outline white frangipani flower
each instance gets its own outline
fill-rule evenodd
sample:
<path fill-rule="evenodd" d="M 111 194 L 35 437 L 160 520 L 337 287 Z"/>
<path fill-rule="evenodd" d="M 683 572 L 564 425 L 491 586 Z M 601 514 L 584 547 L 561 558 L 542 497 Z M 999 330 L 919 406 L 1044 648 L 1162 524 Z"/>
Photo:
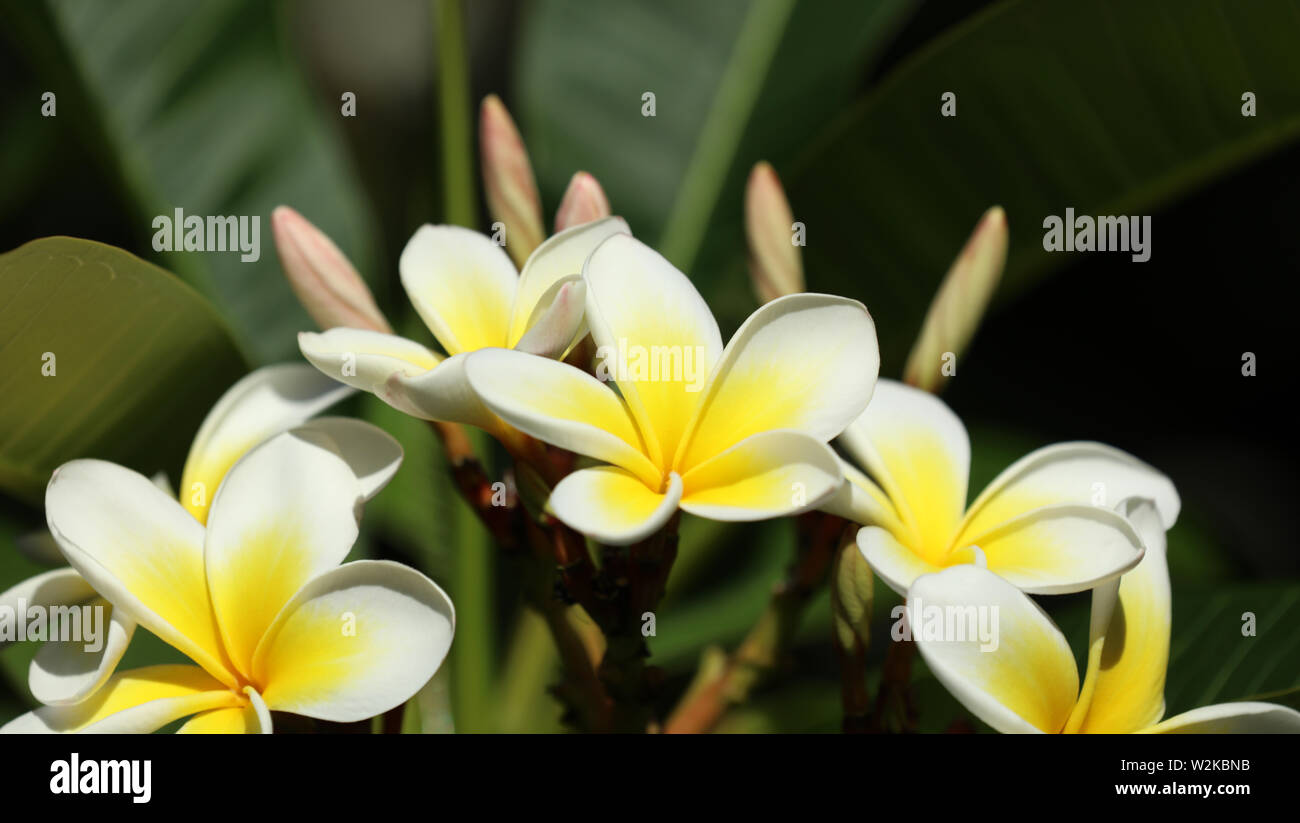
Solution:
<path fill-rule="evenodd" d="M 227 390 L 207 415 L 192 444 L 182 472 L 180 503 L 200 524 L 205 523 L 211 500 L 231 466 L 253 447 L 279 432 L 301 424 L 354 391 L 325 377 L 305 363 L 266 366 L 247 375 Z M 86 699 L 111 676 L 134 633 L 136 622 L 124 611 L 107 602 L 70 566 L 37 575 L 0 594 L 0 605 L 17 610 L 21 604 L 46 610 L 69 606 L 103 608 L 106 630 L 99 649 L 88 652 L 85 642 L 45 641 L 30 664 L 28 684 L 34 698 L 47 705 L 67 705 Z M 308 426 L 329 435 L 345 460 L 352 458 L 379 462 L 364 468 L 354 465 L 358 471 L 392 474 L 400 459 L 400 449 L 377 437 L 364 423 L 343 418 L 314 420 Z M 64 559 L 47 531 L 39 541 L 53 546 L 57 562 Z M 171 496 L 165 476 L 154 477 L 154 483 Z M 366 481 L 371 489 L 381 485 L 378 475 Z"/>
<path fill-rule="evenodd" d="M 925 612 L 932 608 L 997 609 L 998 642 L 995 649 L 981 650 L 981 639 L 941 638 L 917 632 L 916 643 L 930 670 L 964 706 L 995 729 L 1005 733 L 1221 733 L 1300 732 L 1300 711 L 1263 702 L 1227 703 L 1198 708 L 1162 721 L 1165 712 L 1164 689 L 1170 644 L 1171 602 L 1165 544 L 1165 528 L 1156 503 L 1131 497 L 1119 507 L 1140 532 L 1147 549 L 1141 563 L 1118 579 L 1106 582 L 1094 589 L 1087 670 L 1081 688 L 1076 662 L 1066 638 L 1046 614 L 1023 592 L 987 569 L 971 565 L 957 566 L 918 578 L 908 593 L 909 608 Z"/>
<path fill-rule="evenodd" d="M 359 472 L 340 456 L 336 442 L 318 429 L 302 428 L 273 437 L 237 461 L 216 493 L 206 527 L 145 477 L 109 462 L 79 459 L 57 469 L 46 493 L 48 524 L 66 557 L 91 587 L 120 610 L 198 664 L 166 665 L 116 673 L 88 700 L 71 705 L 42 707 L 8 723 L 3 732 L 149 732 L 188 716 L 183 732 L 270 732 L 270 709 L 331 721 L 352 722 L 383 713 L 410 698 L 435 673 L 450 646 L 454 623 L 453 605 L 436 585 L 413 569 L 383 560 L 342 563 L 357 535 L 363 500 L 392 476 L 391 439 L 374 428 L 368 441 L 352 441 L 346 448 Z M 374 454 L 369 447 L 382 442 L 386 447 Z"/>
<path fill-rule="evenodd" d="M 401 280 L 413 305 L 449 357 L 444 356 L 412 340 L 371 330 L 336 328 L 320 333 L 301 333 L 299 344 L 305 358 L 330 377 L 374 394 L 401 411 L 425 419 L 472 424 L 499 434 L 502 425 L 476 398 L 464 378 L 464 359 L 470 352 L 489 347 L 503 347 L 554 358 L 563 357 L 584 333 L 583 310 L 585 288 L 581 276 L 582 264 L 594 248 L 609 236 L 630 231 L 622 218 L 612 217 L 561 231 L 538 246 L 518 274 L 505 251 L 486 235 L 456 226 L 422 226 L 409 241 L 399 260 Z"/>
<path fill-rule="evenodd" d="M 659 530 L 678 509 L 718 520 L 753 520 L 782 516 L 816 506 L 839 487 L 843 479 L 834 455 L 825 444 L 862 411 L 871 395 L 879 365 L 875 327 L 865 308 L 853 299 L 801 293 L 770 302 L 748 318 L 724 350 L 716 320 L 689 280 L 657 253 L 628 235 L 612 235 L 589 257 L 583 275 L 587 285 L 586 316 L 597 350 L 597 374 L 608 372 L 617 390 L 574 366 L 504 349 L 486 349 L 468 357 L 464 369 L 473 390 L 493 413 L 527 435 L 608 464 L 575 471 L 556 485 L 549 504 L 558 517 L 573 528 L 613 545 L 635 542 Z"/>
<path fill-rule="evenodd" d="M 1092 442 L 1059 443 L 1035 451 L 1008 467 L 967 507 L 970 443 L 962 421 L 936 396 L 895 381 L 881 379 L 866 411 L 845 430 L 839 441 L 871 477 L 845 462 L 843 468 L 848 481 L 824 509 L 865 525 L 856 538 L 862 554 L 880 578 L 901 595 L 920 576 L 954 565 L 979 562 L 1025 592 L 1051 594 L 1083 591 L 1123 573 L 1140 562 L 1143 549 L 1139 533 L 1112 507 L 1116 501 L 1136 496 L 1152 499 L 1166 527 L 1174 525 L 1180 508 L 1179 496 L 1167 477 L 1119 449 Z"/>

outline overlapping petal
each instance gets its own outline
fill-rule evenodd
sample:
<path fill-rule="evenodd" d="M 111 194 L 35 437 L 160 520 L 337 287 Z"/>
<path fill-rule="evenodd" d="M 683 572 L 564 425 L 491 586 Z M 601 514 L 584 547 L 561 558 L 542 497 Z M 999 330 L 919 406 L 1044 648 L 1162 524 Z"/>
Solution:
<path fill-rule="evenodd" d="M 916 644 L 930 670 L 964 706 L 997 730 L 1005 733 L 1062 731 L 1075 705 L 1079 687 L 1078 669 L 1066 639 L 1052 621 L 1029 597 L 993 572 L 968 563 L 919 578 L 908 593 L 908 619 Z M 988 649 L 979 638 L 931 637 L 917 623 L 928 619 L 932 609 L 949 609 L 968 615 L 979 609 L 994 609 L 997 617 L 996 648 Z M 947 620 L 941 615 L 940 626 Z"/>
<path fill-rule="evenodd" d="M 299 430 L 275 437 L 253 450 L 232 469 L 214 501 L 205 544 L 206 577 L 212 604 L 228 656 L 245 678 L 251 677 L 253 656 L 258 644 L 279 613 L 308 580 L 340 564 L 357 538 L 359 510 L 364 494 L 359 482 L 347 464 L 310 431 Z"/>
<path fill-rule="evenodd" d="M 646 538 L 664 526 L 676 511 L 682 499 L 682 480 L 676 473 L 670 475 L 666 487 L 661 491 L 650 488 L 640 479 L 623 469 L 613 466 L 600 466 L 576 471 L 562 479 L 550 495 L 549 506 L 563 522 L 592 538 L 611 545 L 626 545 Z"/>
<path fill-rule="evenodd" d="M 683 490 L 681 508 L 690 513 L 715 520 L 746 521 L 785 516 L 812 508 L 827 500 L 843 482 L 838 459 L 825 443 L 802 432 L 775 430 L 755 434 L 696 466 L 682 478 Z"/>
<path fill-rule="evenodd" d="M 503 248 L 479 232 L 452 225 L 424 225 L 419 228 L 408 242 L 399 259 L 400 277 L 411 303 L 447 353 L 451 355 L 487 347 L 505 345 L 509 336 L 510 319 L 519 279 L 513 264 Z"/>
<path fill-rule="evenodd" d="M 700 397 L 688 436 L 673 464 L 685 472 L 755 433 L 780 429 L 798 430 L 825 442 L 836 436 L 865 409 L 871 398 L 880 366 L 874 324 L 865 307 L 857 301 L 825 295 L 795 294 L 769 302 L 752 314 L 732 338 Z"/>
<path fill-rule="evenodd" d="M 1132 497 L 1121 504 L 1122 514 L 1137 528 L 1146 548 L 1142 561 L 1114 585 L 1094 590 L 1089 663 L 1079 707 L 1070 725 L 1085 733 L 1130 733 L 1153 725 L 1165 714 L 1164 687 L 1169 656 L 1172 606 L 1166 555 L 1166 538 L 1161 516 L 1153 502 Z"/>
<path fill-rule="evenodd" d="M 659 467 L 667 470 L 699 401 L 701 388 L 722 354 L 721 336 L 712 313 L 687 277 L 651 248 L 625 234 L 615 234 L 606 239 L 589 257 L 583 272 L 587 285 L 587 322 L 597 349 L 597 357 L 615 381 L 643 436 L 647 456 Z"/>
<path fill-rule="evenodd" d="M 945 403 L 928 393 L 892 380 L 880 379 L 865 411 L 847 427 L 839 441 L 885 490 L 908 531 L 900 537 L 932 563 L 940 563 L 952 545 L 965 506 L 970 465 L 970 444 L 964 425 Z"/>
<path fill-rule="evenodd" d="M 1026 513 L 953 548 L 959 551 L 969 545 L 979 546 L 987 560 L 988 568 L 1026 592 L 1038 594 L 1061 594 L 1088 590 L 1101 582 L 1115 578 L 1138 564 L 1144 554 L 1141 537 L 1129 522 L 1113 511 L 1084 505 L 1064 504 L 1046 506 Z"/>
<path fill-rule="evenodd" d="M 54 473 L 46 492 L 46 514 L 51 531 L 69 562 L 96 591 L 124 613 L 197 662 L 214 677 L 231 686 L 237 685 L 225 654 L 207 590 L 203 553 L 204 527 L 178 503 L 143 476 L 114 464 L 97 460 L 77 460 L 63 465 Z"/>
<path fill-rule="evenodd" d="M 343 328 L 335 328 L 321 333 L 303 332 L 298 335 L 300 351 L 309 362 L 326 375 L 356 388 L 375 394 L 396 408 L 409 414 L 418 414 L 405 403 L 404 395 L 392 393 L 388 387 L 391 380 L 398 377 L 413 378 L 430 372 L 444 360 L 441 356 L 424 346 L 399 336 L 374 331 Z"/>
<path fill-rule="evenodd" d="M 275 434 L 307 420 L 350 394 L 350 389 L 337 383 L 306 364 L 292 363 L 264 367 L 245 376 L 227 391 L 207 415 L 193 442 L 182 473 L 180 492 L 180 501 L 201 523 L 205 522 L 210 504 L 222 479 L 231 466 L 252 447 Z"/>
<path fill-rule="evenodd" d="M 511 312 L 508 339 L 491 345 L 515 348 L 536 323 L 540 309 L 545 310 L 552 302 L 546 298 L 557 293 L 555 286 L 566 279 L 581 275 L 587 258 L 606 239 L 615 234 L 631 234 L 627 223 L 620 217 L 609 217 L 561 231 L 542 242 L 525 263 L 520 273 L 514 304 Z M 568 331 L 569 343 L 581 324 L 581 310 Z"/>
<path fill-rule="evenodd" d="M 0 728 L 0 733 L 150 733 L 180 718 L 205 711 L 240 706 L 245 702 L 238 694 L 197 667 L 185 664 L 164 664 L 121 672 L 113 675 L 104 686 L 83 702 L 64 706 L 44 706 L 19 717 Z"/>
<path fill-rule="evenodd" d="M 1119 449 L 1095 442 L 1068 442 L 1051 445 L 1032 452 L 1003 471 L 969 507 L 958 542 L 973 542 L 977 536 L 1023 513 L 1043 506 L 1066 503 L 1112 508 L 1124 500 L 1135 497 L 1153 500 L 1165 527 L 1170 528 L 1176 521 L 1180 506 L 1179 498 L 1171 481 L 1160 472 Z"/>
<path fill-rule="evenodd" d="M 1189 711 L 1142 730 L 1142 733 L 1175 734 L 1300 734 L 1300 713 L 1288 707 L 1262 702 L 1243 701 L 1206 706 Z"/>
<path fill-rule="evenodd" d="M 863 558 L 882 581 L 900 595 L 906 596 L 910 586 L 921 576 L 940 571 L 944 567 L 930 562 L 898 540 L 893 533 L 881 527 L 867 526 L 858 531 L 856 541 Z"/>
<path fill-rule="evenodd" d="M 663 475 L 645 456 L 641 434 L 626 407 L 615 392 L 591 376 L 566 364 L 506 349 L 487 349 L 467 357 L 465 371 L 473 390 L 492 411 L 520 431 L 552 444 L 627 469 L 655 492 L 660 490 Z"/>
<path fill-rule="evenodd" d="M 386 561 L 356 561 L 330 570 L 310 580 L 283 609 L 257 649 L 253 663 L 254 677 L 267 707 L 326 720 L 349 723 L 383 713 L 410 698 L 433 676 L 451 646 L 455 614 L 450 600 L 433 582 L 409 567 Z"/>

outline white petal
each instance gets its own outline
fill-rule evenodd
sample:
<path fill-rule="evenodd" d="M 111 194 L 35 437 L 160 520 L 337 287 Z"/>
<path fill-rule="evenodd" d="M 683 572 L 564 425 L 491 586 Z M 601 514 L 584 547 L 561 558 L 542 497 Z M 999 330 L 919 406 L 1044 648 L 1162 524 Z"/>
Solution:
<path fill-rule="evenodd" d="M 1271 734 L 1277 733 L 1294 734 L 1300 733 L 1300 712 L 1284 706 L 1261 702 L 1237 702 L 1213 705 L 1196 709 L 1183 713 L 1144 730 L 1148 733 L 1181 734 Z"/>
<path fill-rule="evenodd" d="M 468 381 L 465 364 L 472 353 L 455 355 L 440 364 L 437 368 L 417 376 L 393 375 L 383 389 L 386 401 L 409 414 L 425 419 L 464 423 L 491 431 L 499 422 L 483 403 Z"/>
<path fill-rule="evenodd" d="M 1094 505 L 1108 510 L 1131 496 L 1153 500 L 1167 529 L 1176 522 L 1180 506 L 1179 498 L 1170 480 L 1158 471 L 1119 449 L 1093 442 L 1065 442 L 1038 449 L 1015 463 L 999 475 L 979 496 L 967 512 L 961 541 L 972 542 L 973 536 L 1035 508 L 1058 503 Z"/>
<path fill-rule="evenodd" d="M 226 472 L 249 449 L 268 438 L 310 418 L 352 393 L 350 388 L 340 385 L 307 364 L 287 363 L 260 368 L 240 380 L 223 395 L 204 420 L 193 442 L 181 477 L 180 500 L 201 522 L 205 522 L 208 505 Z"/>
<path fill-rule="evenodd" d="M 386 432 L 376 426 L 353 418 L 327 417 L 312 420 L 299 426 L 293 430 L 317 433 L 324 438 L 312 438 L 312 442 L 328 447 L 347 464 L 359 481 L 366 500 L 371 499 L 388 484 L 401 465 L 403 454 L 400 444 Z"/>
<path fill-rule="evenodd" d="M 712 313 L 689 279 L 650 247 L 624 234 L 615 234 L 604 241 L 589 258 L 583 272 L 588 285 L 586 317 L 597 349 L 597 360 L 611 373 L 646 442 L 646 453 L 656 465 L 667 467 L 702 397 L 700 391 L 722 353 L 721 336 Z"/>
<path fill-rule="evenodd" d="M 940 571 L 941 567 L 932 564 L 903 544 L 890 532 L 880 527 L 868 526 L 859 531 L 856 538 L 860 552 L 877 576 L 898 594 L 905 596 L 909 588 L 919 576 Z"/>
<path fill-rule="evenodd" d="M 872 396 L 880 366 L 874 323 L 864 306 L 855 300 L 818 294 L 794 294 L 771 301 L 753 313 L 729 343 L 707 383 L 682 449 L 677 453 L 674 465 L 684 472 L 755 433 L 779 429 L 797 430 L 825 442 L 833 438 L 863 412 Z"/>
<path fill-rule="evenodd" d="M 410 698 L 435 674 L 451 645 L 455 622 L 453 604 L 433 582 L 411 568 L 387 561 L 356 561 L 331 570 L 310 581 L 283 611 L 257 650 L 254 666 L 262 697 L 269 708 L 337 722 L 353 722 L 386 712 Z"/>
<path fill-rule="evenodd" d="M 412 304 L 446 351 L 452 355 L 488 347 L 505 346 L 508 342 L 510 318 L 518 283 L 515 267 L 504 250 L 485 235 L 462 227 L 425 225 L 420 227 L 408 242 L 399 259 L 400 277 Z"/>
<path fill-rule="evenodd" d="M 895 534 L 906 534 L 905 529 L 891 502 L 883 491 L 863 473 L 847 461 L 837 458 L 846 482 L 826 501 L 820 506 L 822 510 L 859 524 L 879 526 Z"/>
<path fill-rule="evenodd" d="M 416 414 L 411 409 L 404 407 L 401 396 L 391 396 L 388 389 L 389 380 L 396 376 L 415 377 L 433 370 L 443 359 L 440 355 L 413 341 L 393 335 L 367 330 L 336 328 L 322 333 L 304 332 L 298 336 L 300 350 L 308 361 L 326 375 L 349 385 L 374 394 L 405 413 Z"/>
<path fill-rule="evenodd" d="M 1111 510 L 1072 504 L 1060 504 L 1036 509 L 1011 520 L 984 534 L 972 536 L 968 543 L 979 547 L 987 559 L 988 568 L 1026 592 L 1036 594 L 1062 594 L 1088 590 L 1135 567 L 1143 556 L 1143 544 L 1140 535 L 1126 519 Z M 961 552 L 954 552 L 947 562 L 967 562 L 956 559 Z"/>
<path fill-rule="evenodd" d="M 555 487 L 548 504 L 559 519 L 576 530 L 600 542 L 612 545 L 627 545 L 647 538 L 663 527 L 677 510 L 682 496 L 682 482 L 678 475 L 672 474 L 665 492 L 654 491 L 632 474 L 617 467 L 603 466 L 575 471 L 567 476 Z"/>
<path fill-rule="evenodd" d="M 357 538 L 362 488 L 349 466 L 311 432 L 300 429 L 277 436 L 256 448 L 233 467 L 213 503 L 204 550 L 208 587 L 227 654 L 246 678 L 251 677 L 253 653 L 277 615 L 307 581 L 341 563 Z"/>
<path fill-rule="evenodd" d="M 190 665 L 165 664 L 117 673 L 96 693 L 83 702 L 66 706 L 45 706 L 21 716 L 0 728 L 0 733 L 55 733 L 82 732 L 102 734 L 151 733 L 173 721 L 198 712 L 238 705 L 242 702 L 238 695 L 197 667 Z"/>
<path fill-rule="evenodd" d="M 563 359 L 585 328 L 584 322 L 586 285 L 579 275 L 556 282 L 541 299 L 529 324 L 528 330 L 516 343 L 514 347 L 521 351 L 555 359 Z"/>
<path fill-rule="evenodd" d="M 143 476 L 114 464 L 97 460 L 75 460 L 55 470 L 46 493 L 46 516 L 51 530 L 69 562 L 99 594 L 144 627 L 197 662 L 213 676 L 232 686 L 237 682 L 228 667 L 209 598 L 203 563 L 204 527 L 183 508 Z"/>
<path fill-rule="evenodd" d="M 998 731 L 1005 732 L 1061 732 L 1075 704 L 1079 685 L 1077 668 L 1067 640 L 1047 615 L 1028 597 L 992 572 L 972 565 L 961 565 L 919 578 L 908 592 L 908 621 L 916 644 L 930 670 L 964 706 Z M 964 638 L 948 633 L 949 616 L 953 627 L 964 626 Z M 980 637 L 976 628 L 991 629 L 990 637 Z M 942 632 L 933 636 L 935 615 Z M 983 622 L 973 625 L 971 617 Z"/>
<path fill-rule="evenodd" d="M 1170 647 L 1172 604 L 1166 556 L 1165 530 L 1154 502 L 1132 498 L 1121 504 L 1120 513 L 1137 528 L 1146 548 L 1142 561 L 1119 579 L 1094 588 L 1088 669 L 1078 710 L 1070 725 L 1085 733 L 1130 733 L 1152 725 L 1165 714 L 1164 688 Z"/>
<path fill-rule="evenodd" d="M 519 277 L 518 289 L 512 313 L 508 347 L 516 347 L 528 331 L 534 325 L 532 321 L 538 316 L 538 308 L 547 305 L 546 295 L 553 292 L 555 284 L 569 277 L 582 274 L 584 264 L 593 251 L 606 239 L 615 234 L 630 234 L 630 229 L 621 217 L 610 217 L 581 225 L 557 233 L 538 246 L 525 263 Z"/>
<path fill-rule="evenodd" d="M 838 459 L 828 445 L 801 432 L 775 430 L 755 434 L 691 470 L 682 480 L 683 488 L 681 508 L 698 516 L 725 521 L 750 521 L 785 516 L 813 508 L 830 498 L 843 483 Z"/>
<path fill-rule="evenodd" d="M 905 542 L 937 564 L 950 548 L 965 508 L 970 461 L 970 443 L 964 425 L 944 402 L 928 393 L 893 380 L 881 379 L 864 413 L 848 426 L 839 442 L 885 490 L 910 534 Z"/>
<path fill-rule="evenodd" d="M 29 689 L 38 701 L 47 705 L 66 705 L 82 701 L 99 689 L 113 673 L 126 650 L 135 631 L 136 623 L 121 610 L 114 608 L 102 598 L 95 597 L 80 606 L 90 609 L 94 625 L 88 632 L 83 619 L 83 628 L 79 639 L 58 640 L 50 639 L 38 650 L 29 667 Z"/>
<path fill-rule="evenodd" d="M 465 370 L 473 389 L 486 405 L 509 424 L 529 435 L 556 446 L 622 467 L 635 474 L 646 484 L 658 488 L 662 475 L 644 454 L 641 436 L 627 409 L 614 391 L 586 373 L 567 364 L 511 350 L 486 349 L 469 356 Z"/>

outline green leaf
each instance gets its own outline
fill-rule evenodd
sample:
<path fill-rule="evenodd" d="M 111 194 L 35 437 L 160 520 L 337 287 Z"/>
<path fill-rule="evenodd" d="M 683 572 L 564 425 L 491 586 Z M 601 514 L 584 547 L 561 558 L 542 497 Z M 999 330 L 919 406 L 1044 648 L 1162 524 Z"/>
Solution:
<path fill-rule="evenodd" d="M 268 215 L 281 203 L 295 207 L 330 236 L 364 273 L 371 269 L 371 216 L 339 143 L 316 112 L 295 63 L 285 54 L 276 5 L 247 0 L 213 0 L 194 6 L 157 0 L 107 4 L 77 0 L 52 0 L 47 4 L 6 4 L 3 16 L 46 83 L 59 90 L 60 117 L 75 118 L 87 149 L 113 172 L 137 233 L 136 249 L 151 249 L 154 217 L 182 208 L 186 216 L 240 215 L 259 218 L 260 258 L 242 263 L 238 252 L 169 252 L 160 260 L 214 302 L 231 323 L 238 343 L 258 364 L 297 357 L 296 332 L 314 326 L 288 288 L 276 256 Z"/>
<path fill-rule="evenodd" d="M 574 171 L 589 170 L 606 187 L 614 212 L 627 218 L 636 236 L 651 242 L 662 236 L 671 260 L 689 272 L 725 325 L 735 327 L 754 307 L 744 272 L 743 185 L 750 168 L 756 161 L 786 162 L 850 100 L 860 76 L 914 3 L 910 0 L 845 4 L 800 1 L 790 13 L 779 3 L 652 1 L 596 5 L 563 0 L 533 3 L 523 15 L 520 51 L 516 66 L 517 112 L 545 201 L 555 205 Z M 642 95 L 655 94 L 655 117 L 642 117 Z"/>
<path fill-rule="evenodd" d="M 999 3 L 944 34 L 901 64 L 837 125 L 809 146 L 788 187 L 795 215 L 808 226 L 805 264 L 811 288 L 863 298 L 877 319 L 885 374 L 898 372 L 938 282 L 986 207 L 1004 205 L 1009 219 L 1011 246 L 1000 298 L 1008 298 L 1052 269 L 1078 260 L 1077 256 L 1043 251 L 1043 220 L 1073 207 L 1078 215 L 1150 214 L 1173 199 L 1289 143 L 1300 135 L 1300 87 L 1291 80 L 1300 73 L 1300 18 L 1293 4 L 1146 2 L 1111 0 L 1089 3 L 1014 0 Z M 1242 117 L 1242 94 L 1253 91 L 1260 103 L 1257 117 Z M 940 97 L 955 92 L 957 116 L 940 116 Z"/>
<path fill-rule="evenodd" d="M 73 458 L 97 457 L 128 465 L 148 474 L 163 468 L 178 471 L 192 435 L 219 394 L 246 370 L 225 326 L 202 297 L 167 272 L 121 250 L 91 241 L 59 237 L 33 241 L 0 257 L 0 395 L 15 400 L 0 405 L 0 489 L 34 505 L 39 503 L 52 470 Z"/>

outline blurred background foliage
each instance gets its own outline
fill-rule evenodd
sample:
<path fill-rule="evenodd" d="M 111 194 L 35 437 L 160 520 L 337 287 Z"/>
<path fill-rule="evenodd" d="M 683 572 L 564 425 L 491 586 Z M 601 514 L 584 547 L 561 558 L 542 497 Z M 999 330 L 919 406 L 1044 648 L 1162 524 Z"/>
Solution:
<path fill-rule="evenodd" d="M 1300 6 L 1294 2 L 1003 0 L 999 2 L 657 0 L 481 0 L 463 10 L 473 98 L 499 93 L 521 125 L 549 216 L 575 170 L 594 173 L 635 232 L 690 274 L 729 335 L 756 305 L 745 272 L 742 187 L 754 161 L 772 161 L 806 230 L 809 288 L 862 298 L 879 324 L 884 375 L 897 376 L 935 287 L 984 208 L 1004 205 L 1012 241 L 1004 283 L 946 398 L 971 428 L 974 491 L 1028 449 L 1063 439 L 1102 439 L 1170 473 L 1184 498 L 1183 516 L 1169 537 L 1175 620 L 1167 696 L 1169 714 L 1211 702 L 1269 694 L 1294 704 L 1300 683 L 1300 560 L 1294 547 L 1295 438 L 1282 335 L 1294 324 L 1281 291 L 1300 265 L 1294 206 L 1300 193 Z M 294 333 L 312 326 L 282 278 L 268 226 L 271 208 L 288 203 L 325 230 L 356 263 L 399 330 L 429 342 L 397 283 L 396 257 L 418 224 L 442 221 L 436 9 L 422 0 L 347 2 L 1 0 L 0 10 L 0 263 L 0 589 L 44 568 L 14 549 L 15 538 L 41 526 L 40 489 L 51 466 L 76 456 L 99 456 L 177 477 L 187 444 L 213 400 L 247 367 L 297 358 Z M 790 523 L 730 526 L 690 520 L 650 647 L 667 676 L 664 709 L 688 682 L 704 648 L 734 646 L 759 614 L 793 552 Z M 559 730 L 559 705 L 547 694 L 555 659 L 541 621 L 517 610 L 518 575 L 499 561 L 473 589 L 450 592 L 483 616 L 486 659 L 452 658 L 445 672 L 412 703 L 406 730 Z M 429 428 L 366 397 L 344 406 L 402 439 L 408 460 L 392 486 L 370 505 L 356 554 L 400 558 L 447 582 L 461 558 L 486 547 L 452 492 Z M 729 731 L 825 731 L 839 728 L 838 684 L 825 591 L 811 604 L 791 660 L 719 728 Z M 1047 255 L 1041 248 L 1042 219 L 1072 206 L 1079 214 L 1153 214 L 1152 260 L 1139 266 L 1120 254 Z M 261 214 L 261 260 L 246 264 L 230 253 L 154 253 L 151 219 L 179 207 L 189 214 Z M 55 234 L 114 244 L 174 273 L 180 282 L 111 249 L 109 267 L 129 275 L 106 288 L 86 266 L 58 265 L 59 248 L 19 246 Z M 921 730 L 973 725 L 923 669 L 915 678 Z M 25 709 L 28 647 L 0 652 L 0 722 Z M 1044 601 L 1082 652 L 1088 600 L 1075 596 Z M 896 598 L 878 585 L 869 681 L 874 688 Z M 61 351 L 57 399 L 35 375 L 43 351 Z M 126 663 L 158 660 L 170 651 L 141 631 Z M 57 118 L 40 117 L 42 92 L 57 93 Z M 939 117 L 941 94 L 957 94 L 957 117 Z M 1259 377 L 1240 375 L 1245 351 L 1259 356 Z M 340 117 L 341 94 L 356 93 L 357 117 Z M 1241 637 L 1241 613 L 1257 615 L 1258 636 Z M 1241 94 L 1256 94 L 1258 116 L 1241 116 Z M 643 93 L 656 94 L 656 117 L 641 116 Z"/>

